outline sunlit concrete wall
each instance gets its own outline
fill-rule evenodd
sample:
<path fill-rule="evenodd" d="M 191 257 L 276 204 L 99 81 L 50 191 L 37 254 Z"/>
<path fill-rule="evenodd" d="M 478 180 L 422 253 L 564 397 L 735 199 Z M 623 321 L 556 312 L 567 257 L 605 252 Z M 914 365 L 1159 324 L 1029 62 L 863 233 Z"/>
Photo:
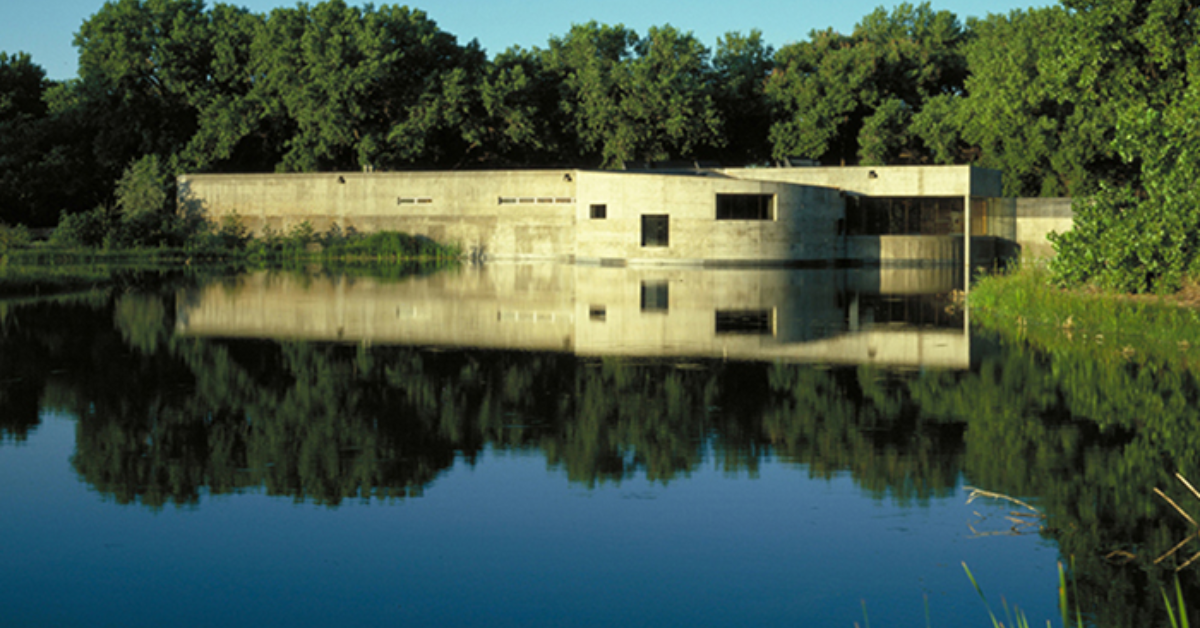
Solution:
<path fill-rule="evenodd" d="M 832 261 L 838 253 L 838 221 L 844 217 L 844 201 L 835 189 L 731 178 L 710 173 L 664 175 L 643 173 L 583 172 L 579 173 L 576 256 L 579 261 L 625 260 L 635 263 L 684 263 L 770 261 Z M 774 215 L 768 220 L 717 220 L 717 194 L 757 194 L 774 196 Z M 669 232 L 668 246 L 642 246 L 642 217 L 646 215 L 667 215 Z M 592 205 L 606 206 L 604 219 L 591 218 Z"/>
<path fill-rule="evenodd" d="M 198 213 L 215 222 L 233 213 L 256 235 L 268 228 L 284 233 L 306 220 L 320 233 L 334 226 L 366 232 L 387 229 L 427 236 L 440 242 L 459 244 L 466 253 L 483 253 L 496 258 L 565 259 L 574 254 L 575 189 L 574 170 L 528 171 L 341 173 L 237 175 L 205 174 L 179 177 L 179 204 L 181 211 Z"/>
<path fill-rule="evenodd" d="M 782 168 L 650 173 L 566 170 L 229 175 L 221 174 L 184 175 L 179 178 L 179 208 L 217 223 L 233 215 L 256 235 L 270 229 L 283 234 L 306 221 L 321 233 L 335 226 L 365 232 L 383 229 L 398 230 L 461 246 L 465 253 L 497 260 L 566 260 L 652 264 L 826 263 L 843 259 L 884 262 L 921 260 L 959 263 L 962 252 L 947 241 L 915 240 L 902 235 L 892 240 L 859 241 L 840 234 L 846 193 L 891 196 L 965 196 L 998 192 L 999 174 L 965 166 L 909 167 Z M 773 213 L 768 220 L 717 220 L 717 194 L 759 194 L 773 197 Z M 643 246 L 643 216 L 666 216 L 669 237 L 667 246 Z M 593 218 L 593 205 L 606 208 L 603 219 Z"/>
<path fill-rule="evenodd" d="M 870 196 L 912 197 L 924 196 L 933 197 L 998 197 L 1002 195 L 1001 175 L 999 171 L 968 166 L 854 166 L 848 167 L 746 168 L 722 169 L 723 173 L 735 178 L 782 182 L 833 188 L 848 193 Z"/>
<path fill-rule="evenodd" d="M 1015 198 L 1016 230 L 1016 241 L 1023 257 L 1040 258 L 1054 257 L 1055 252 L 1047 236 L 1052 232 L 1063 233 L 1073 228 L 1073 220 L 1072 197 L 1063 198 Z"/>

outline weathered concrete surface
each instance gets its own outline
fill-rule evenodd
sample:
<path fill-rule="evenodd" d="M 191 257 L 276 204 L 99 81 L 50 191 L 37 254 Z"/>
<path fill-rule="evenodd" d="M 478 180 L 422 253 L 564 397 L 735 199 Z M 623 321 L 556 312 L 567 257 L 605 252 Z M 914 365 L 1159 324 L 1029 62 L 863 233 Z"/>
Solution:
<path fill-rule="evenodd" d="M 851 167 L 744 168 L 721 169 L 723 173 L 736 178 L 766 180 L 832 188 L 848 193 L 872 196 L 914 197 L 926 196 L 939 197 L 998 197 L 1002 195 L 1001 175 L 999 171 L 965 166 L 855 166 Z"/>
<path fill-rule="evenodd" d="M 385 229 L 402 231 L 462 246 L 465 252 L 485 252 L 501 257 L 536 259 L 570 258 L 574 249 L 575 185 L 571 170 L 555 171 L 417 172 L 393 173 L 328 173 L 269 175 L 184 175 L 179 178 L 179 203 L 182 210 L 196 212 L 216 222 L 232 213 L 256 235 L 268 228 L 284 233 L 306 220 L 320 233 L 334 225 L 363 232 Z"/>
<path fill-rule="evenodd" d="M 330 341 L 573 352 L 580 355 L 610 355 L 804 361 L 912 367 L 966 368 L 970 361 L 970 340 L 963 326 L 908 324 L 894 320 L 894 312 L 874 310 L 894 298 L 878 291 L 882 287 L 911 295 L 942 291 L 954 277 L 941 268 L 913 270 L 905 279 L 877 269 L 835 270 L 701 270 L 663 267 L 611 268 L 563 264 L 494 264 L 397 282 L 320 278 L 300 282 L 288 275 L 254 274 L 235 284 L 215 284 L 182 292 L 177 297 L 177 332 L 189 335 L 233 337 L 265 337 Z M 731 318 L 750 322 L 735 329 L 721 323 Z"/>
<path fill-rule="evenodd" d="M 1028 258 L 1047 258 L 1055 256 L 1055 252 L 1047 236 L 1052 232 L 1063 233 L 1072 229 L 1074 213 L 1072 207 L 1072 198 L 1015 198 L 1015 217 L 1016 227 L 1015 240 L 1021 251 L 1022 256 Z"/>
<path fill-rule="evenodd" d="M 844 201 L 834 189 L 747 180 L 711 175 L 659 175 L 635 173 L 581 172 L 579 178 L 580 209 L 577 218 L 576 258 L 582 261 L 621 259 L 640 264 L 697 264 L 706 261 L 832 261 L 837 254 L 838 222 L 844 215 Z M 775 196 L 774 216 L 769 220 L 716 220 L 716 194 L 762 194 Z M 669 219 L 669 246 L 642 246 L 642 215 L 667 215 Z M 593 203 L 607 206 L 606 219 L 590 219 L 587 212 Z"/>
<path fill-rule="evenodd" d="M 285 233 L 306 220 L 320 233 L 334 226 L 360 231 L 399 230 L 462 246 L 464 251 L 499 260 L 574 260 L 598 262 L 615 259 L 632 264 L 671 265 L 730 262 L 832 262 L 849 253 L 842 233 L 846 194 L 960 197 L 998 192 L 998 173 L 965 167 L 907 167 L 734 169 L 718 171 L 646 173 L 571 170 L 223 175 L 184 175 L 178 178 L 180 211 L 195 213 L 215 222 L 234 216 L 257 235 L 268 229 Z M 717 220 L 717 194 L 769 195 L 773 210 L 766 220 Z M 665 216 L 668 238 L 666 246 L 644 244 L 643 216 Z M 878 259 L 911 259 L 912 249 L 880 247 Z M 597 218 L 593 207 L 604 207 L 603 218 Z"/>

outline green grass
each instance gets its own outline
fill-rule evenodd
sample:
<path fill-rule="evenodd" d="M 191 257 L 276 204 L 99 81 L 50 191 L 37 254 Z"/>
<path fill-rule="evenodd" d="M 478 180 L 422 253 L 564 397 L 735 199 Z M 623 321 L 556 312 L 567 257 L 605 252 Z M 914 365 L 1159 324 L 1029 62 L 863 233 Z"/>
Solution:
<path fill-rule="evenodd" d="M 124 283 L 149 275 L 200 275 L 225 274 L 257 270 L 278 270 L 296 272 L 324 272 L 385 278 L 400 278 L 458 265 L 461 251 L 456 246 L 440 244 L 424 237 L 392 232 L 381 232 L 363 235 L 334 233 L 319 236 L 306 229 L 297 229 L 287 236 L 268 234 L 261 238 L 238 237 L 224 238 L 217 234 L 202 235 L 179 247 L 113 248 L 70 246 L 49 242 L 24 242 L 0 254 L 0 298 L 23 297 L 71 292 Z"/>
<path fill-rule="evenodd" d="M 1160 359 L 1194 368 L 1200 366 L 1200 309 L 1182 306 L 1168 297 L 1150 296 L 1135 297 L 1079 289 L 1069 290 L 1054 286 L 1048 271 L 1043 266 L 1026 264 L 1011 272 L 985 276 L 972 286 L 968 299 L 972 322 L 1003 337 L 1028 342 L 1045 351 L 1085 352 L 1097 359 L 1139 360 Z"/>

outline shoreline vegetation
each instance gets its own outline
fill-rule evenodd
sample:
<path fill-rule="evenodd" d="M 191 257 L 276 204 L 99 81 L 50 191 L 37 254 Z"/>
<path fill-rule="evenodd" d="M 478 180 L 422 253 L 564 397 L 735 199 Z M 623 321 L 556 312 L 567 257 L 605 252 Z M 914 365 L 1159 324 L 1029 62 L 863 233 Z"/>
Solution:
<path fill-rule="evenodd" d="M 1200 371 L 1200 285 L 1186 282 L 1180 291 L 1165 295 L 1144 294 L 1134 295 L 1088 287 L 1061 287 L 1056 285 L 1056 277 L 1043 261 L 1030 261 L 1017 264 L 1009 271 L 981 276 L 972 286 L 968 299 L 972 323 L 1009 341 L 1029 345 L 1048 353 L 1081 352 L 1103 361 L 1117 360 L 1140 363 L 1157 360 L 1183 367 L 1191 371 Z"/>
<path fill-rule="evenodd" d="M 425 237 L 389 231 L 366 234 L 334 228 L 318 234 L 306 220 L 285 234 L 268 231 L 260 237 L 252 237 L 234 216 L 217 228 L 197 222 L 186 233 L 176 232 L 174 237 L 157 237 L 157 245 L 123 246 L 112 244 L 120 237 L 119 230 L 108 231 L 99 243 L 90 243 L 74 235 L 53 235 L 49 241 L 34 242 L 25 228 L 0 225 L 0 298 L 28 297 L 81 291 L 138 281 L 137 276 L 264 270 L 302 271 L 317 268 L 330 272 L 397 278 L 457 265 L 463 256 L 459 246 L 443 244 Z"/>

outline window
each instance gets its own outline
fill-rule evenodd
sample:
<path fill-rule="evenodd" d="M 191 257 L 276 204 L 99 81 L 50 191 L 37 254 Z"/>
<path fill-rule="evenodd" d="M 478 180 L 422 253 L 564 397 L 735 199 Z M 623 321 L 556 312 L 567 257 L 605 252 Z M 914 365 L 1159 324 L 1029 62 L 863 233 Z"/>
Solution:
<path fill-rule="evenodd" d="M 606 219 L 606 204 L 592 204 L 590 207 L 590 219 Z"/>
<path fill-rule="evenodd" d="M 936 197 L 873 197 L 847 196 L 846 201 L 846 216 L 845 229 L 847 235 L 940 235 L 962 233 L 963 197 L 942 198 Z"/>
<path fill-rule="evenodd" d="M 716 220 L 774 220 L 774 195 L 764 194 L 716 194 Z"/>
<path fill-rule="evenodd" d="M 723 334 L 770 335 L 774 334 L 774 321 L 773 310 L 717 310 L 715 314 L 715 334 Z"/>
<path fill-rule="evenodd" d="M 642 236 L 641 245 L 644 247 L 664 247 L 669 246 L 669 215 L 642 215 Z"/>
<path fill-rule="evenodd" d="M 606 320 L 606 307 L 604 306 L 591 305 L 589 308 L 589 318 L 590 320 L 602 322 Z"/>
<path fill-rule="evenodd" d="M 643 281 L 641 284 L 641 309 L 644 311 L 664 311 L 668 310 L 669 304 L 669 283 L 665 281 Z"/>

